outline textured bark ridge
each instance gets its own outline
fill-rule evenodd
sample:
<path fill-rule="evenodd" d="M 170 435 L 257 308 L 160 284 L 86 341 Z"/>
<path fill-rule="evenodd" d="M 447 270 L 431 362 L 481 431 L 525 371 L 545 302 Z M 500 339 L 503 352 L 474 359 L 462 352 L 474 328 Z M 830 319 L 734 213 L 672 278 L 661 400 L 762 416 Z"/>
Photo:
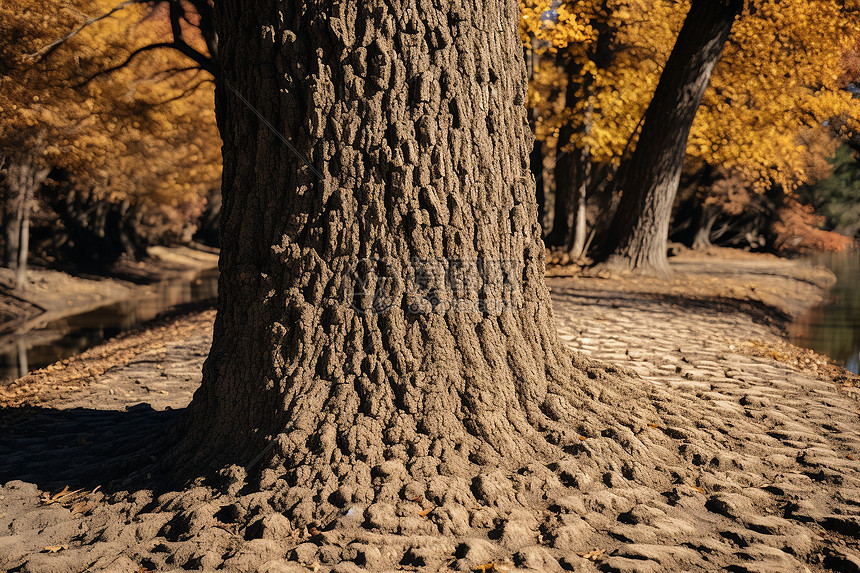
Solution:
<path fill-rule="evenodd" d="M 304 164 L 231 90 L 220 87 L 218 110 L 224 144 L 221 292 L 212 350 L 188 416 L 179 455 L 194 465 L 229 462 L 262 467 L 259 486 L 283 492 L 278 506 L 298 521 L 329 515 L 335 507 L 418 495 L 430 487 L 458 496 L 458 505 L 474 504 L 473 479 L 487 468 L 517 469 L 536 459 L 557 459 L 564 447 L 581 447 L 574 422 L 594 391 L 558 342 L 544 278 L 544 257 L 528 160 L 531 138 L 523 105 L 526 86 L 522 50 L 516 30 L 518 4 L 513 0 L 487 0 L 476 5 L 427 1 L 389 2 L 363 0 L 336 4 L 258 2 L 253 10 L 237 2 L 217 2 L 220 48 L 225 77 L 314 167 Z"/>
<path fill-rule="evenodd" d="M 672 207 L 679 183 L 691 127 L 705 90 L 736 18 L 743 8 L 743 0 L 694 0 L 646 113 L 641 134 L 624 181 L 622 198 L 613 223 L 614 249 L 607 263 L 610 268 L 665 275 L 669 273 L 666 251 L 667 239 Z"/>

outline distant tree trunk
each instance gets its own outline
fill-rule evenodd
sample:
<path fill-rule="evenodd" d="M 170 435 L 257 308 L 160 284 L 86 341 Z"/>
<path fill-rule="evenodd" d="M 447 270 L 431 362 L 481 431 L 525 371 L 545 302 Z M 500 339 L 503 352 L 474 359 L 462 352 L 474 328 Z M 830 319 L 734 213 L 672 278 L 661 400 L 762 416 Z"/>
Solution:
<path fill-rule="evenodd" d="M 48 176 L 49 169 L 39 164 L 38 159 L 35 153 L 11 158 L 5 173 L 4 181 L 5 191 L 8 197 L 4 218 L 5 234 L 4 260 L 6 267 L 16 270 L 15 279 L 15 288 L 25 288 L 27 264 L 29 252 L 29 237 L 31 213 L 36 191 Z"/>
<path fill-rule="evenodd" d="M 15 289 L 23 289 L 26 285 L 26 276 L 29 251 L 30 217 L 32 206 L 32 198 L 31 191 L 33 190 L 28 189 L 22 201 L 23 211 L 20 224 L 18 261 L 16 266 Z"/>
<path fill-rule="evenodd" d="M 570 151 L 576 158 L 573 207 L 574 213 L 573 219 L 574 225 L 568 245 L 568 251 L 571 259 L 580 259 L 585 256 L 586 242 L 588 232 L 587 209 L 587 194 L 591 184 L 591 174 L 592 170 L 590 150 L 589 145 L 583 145 L 580 149 Z M 584 115 L 584 133 L 587 134 L 591 130 L 592 114 L 592 108 L 590 103 Z"/>
<path fill-rule="evenodd" d="M 479 10 L 468 3 L 438 4 L 429 0 L 375 0 L 338 3 L 216 2 L 222 76 L 216 107 L 223 140 L 223 201 L 218 318 L 201 385 L 186 413 L 182 441 L 168 458 L 185 468 L 260 461 L 288 485 L 277 505 L 297 523 L 333 514 L 336 504 L 370 504 L 410 484 L 442 479 L 466 505 L 472 497 L 468 485 L 484 467 L 521 467 L 530 458 L 563 455 L 558 440 L 581 448 L 577 435 L 565 426 L 588 400 L 580 390 L 591 384 L 560 345 L 553 322 L 528 156 L 532 141 L 524 106 L 526 77 L 517 29 L 518 3 L 513 0 L 484 0 Z M 371 472 L 398 468 L 381 491 L 374 490 Z M 445 512 L 430 518 L 445 528 Z"/>
<path fill-rule="evenodd" d="M 565 153 L 565 147 L 570 142 L 573 132 L 573 127 L 563 125 L 560 129 L 554 171 L 555 191 L 554 198 L 552 227 L 550 232 L 544 239 L 548 247 L 560 247 L 570 245 L 573 217 L 572 207 L 573 201 L 573 195 L 576 178 L 575 172 L 576 168 L 574 156 L 572 154 L 577 150 L 569 150 Z"/>
<path fill-rule="evenodd" d="M 689 132 L 712 72 L 718 61 L 733 24 L 743 6 L 743 0 L 694 0 L 646 113 L 642 130 L 622 187 L 623 194 L 613 225 L 613 249 L 606 265 L 621 270 L 669 274 L 666 247 L 671 212 L 683 165 Z"/>
<path fill-rule="evenodd" d="M 576 186 L 575 201 L 576 206 L 574 216 L 574 229 L 572 235 L 572 244 L 569 250 L 570 258 L 577 259 L 583 258 L 586 254 L 586 241 L 588 232 L 587 209 L 587 191 L 590 180 L 591 164 L 586 160 L 581 162 L 578 168 L 580 172 Z"/>
<path fill-rule="evenodd" d="M 543 236 L 546 197 L 545 196 L 545 184 L 543 176 L 544 146 L 542 141 L 535 139 L 534 144 L 529 156 L 529 160 L 530 170 L 535 178 L 535 194 L 537 205 L 538 224 L 541 226 Z"/>
<path fill-rule="evenodd" d="M 571 234 L 573 229 L 575 200 L 574 195 L 577 189 L 578 169 L 578 164 L 580 160 L 580 149 L 575 146 L 576 131 L 572 125 L 566 123 L 560 127 L 556 151 L 556 161 L 554 169 L 555 192 L 553 224 L 551 232 L 546 236 L 546 244 L 552 247 L 570 247 L 572 240 Z M 565 106 L 570 109 L 577 105 L 582 96 L 576 93 L 583 87 L 573 79 L 577 71 L 577 63 L 568 60 L 564 65 L 569 80 L 565 92 Z"/>
<path fill-rule="evenodd" d="M 706 250 L 712 246 L 710 237 L 714 225 L 719 215 L 719 208 L 711 205 L 701 205 L 699 209 L 698 223 L 692 244 L 693 250 Z"/>

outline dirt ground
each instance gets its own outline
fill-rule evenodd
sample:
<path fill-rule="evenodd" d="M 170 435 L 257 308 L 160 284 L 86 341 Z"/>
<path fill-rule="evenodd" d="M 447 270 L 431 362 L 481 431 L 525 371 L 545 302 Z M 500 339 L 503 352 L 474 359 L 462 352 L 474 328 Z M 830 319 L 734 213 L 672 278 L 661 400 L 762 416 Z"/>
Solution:
<path fill-rule="evenodd" d="M 595 378 L 594 413 L 586 412 L 560 457 L 504 474 L 486 469 L 461 491 L 458 484 L 413 484 L 380 502 L 395 468 L 372 468 L 377 496 L 373 503 L 344 503 L 342 514 L 323 524 L 294 525 L 276 510 L 271 491 L 280 488 L 277 476 L 263 476 L 267 491 L 257 492 L 242 467 L 223 472 L 220 480 L 194 483 L 182 492 L 165 489 L 155 474 L 108 482 L 106 468 L 124 464 L 130 475 L 154 460 L 138 452 L 141 439 L 154 441 L 191 401 L 210 342 L 213 311 L 179 314 L 26 377 L 0 391 L 0 533 L 0 569 L 41 572 L 207 570 L 287 572 L 429 570 L 490 571 L 860 571 L 860 409 L 856 378 L 812 352 L 794 347 L 782 337 L 788 320 L 819 300 L 833 277 L 829 272 L 773 257 L 715 250 L 708 255 L 686 253 L 671 260 L 675 274 L 668 280 L 571 275 L 568 268 L 550 268 L 554 315 L 560 338 L 586 358 L 574 359 Z M 616 371 L 611 387 L 600 387 L 603 370 Z"/>

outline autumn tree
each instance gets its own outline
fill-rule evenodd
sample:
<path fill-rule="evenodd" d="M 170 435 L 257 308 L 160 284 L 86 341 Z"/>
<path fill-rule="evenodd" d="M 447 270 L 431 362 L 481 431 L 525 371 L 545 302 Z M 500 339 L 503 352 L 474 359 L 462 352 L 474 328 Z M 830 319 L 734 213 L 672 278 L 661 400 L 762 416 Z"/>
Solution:
<path fill-rule="evenodd" d="M 623 197 L 614 222 L 614 252 L 607 263 L 616 268 L 668 273 L 665 250 L 666 232 L 693 121 L 713 70 L 736 17 L 742 16 L 735 34 L 737 50 L 729 50 L 725 80 L 715 83 L 709 112 L 725 116 L 744 116 L 748 122 L 701 121 L 709 136 L 690 140 L 690 148 L 701 150 L 717 164 L 760 175 L 766 189 L 770 178 L 790 188 L 805 176 L 801 170 L 791 171 L 803 162 L 804 150 L 797 140 L 800 129 L 839 115 L 852 107 L 849 94 L 840 91 L 834 67 L 848 46 L 847 34 L 857 28 L 856 11 L 847 5 L 824 1 L 811 3 L 757 2 L 744 6 L 742 2 L 692 3 L 687 19 L 673 51 L 645 117 L 643 128 L 623 186 Z M 731 130 L 731 136 L 743 141 L 745 134 L 753 134 L 746 144 L 731 145 L 726 131 L 720 141 L 714 129 L 722 125 Z M 756 58 L 736 58 L 743 50 L 759 52 Z M 797 109 L 788 114 L 780 111 L 790 104 Z M 700 26 L 695 33 L 688 23 Z M 705 38 L 701 30 L 711 30 Z"/>
<path fill-rule="evenodd" d="M 65 238 L 75 243 L 78 251 L 95 250 L 84 238 L 103 236 L 108 213 L 138 212 L 148 222 L 139 226 L 152 229 L 169 221 L 188 216 L 201 207 L 203 191 L 218 185 L 217 136 L 211 109 L 212 90 L 192 70 L 177 64 L 163 53 L 147 67 L 137 64 L 122 66 L 140 45 L 152 45 L 160 32 L 156 20 L 147 20 L 151 26 L 139 25 L 149 11 L 125 11 L 101 22 L 99 31 L 89 27 L 56 45 L 57 29 L 80 30 L 81 14 L 105 9 L 96 3 L 82 1 L 75 11 L 8 5 L 2 21 L 3 85 L 10 87 L 0 95 L 5 117 L 4 133 L 0 139 L 0 149 L 6 158 L 3 191 L 9 199 L 4 220 L 7 265 L 19 267 L 17 284 L 22 285 L 27 253 L 27 218 L 33 197 L 42 187 L 46 202 L 53 207 L 66 231 Z M 124 68 L 109 76 L 100 74 L 107 66 Z M 50 172 L 54 180 L 50 188 L 44 185 Z M 131 249 L 134 245 L 124 244 L 119 252 Z M 18 174 L 31 172 L 29 179 Z"/>
<path fill-rule="evenodd" d="M 539 73 L 532 83 L 530 99 L 540 116 L 536 122 L 536 136 L 555 151 L 555 195 L 553 227 L 546 239 L 548 245 L 561 247 L 575 257 L 584 255 L 587 230 L 586 202 L 589 194 L 606 181 L 613 178 L 621 160 L 632 148 L 630 144 L 659 77 L 659 71 L 668 54 L 684 14 L 676 3 L 637 1 L 619 3 L 602 0 L 553 3 L 535 1 L 523 2 L 522 18 L 525 41 L 536 43 L 541 59 Z M 547 89 L 560 83 L 559 98 Z"/>

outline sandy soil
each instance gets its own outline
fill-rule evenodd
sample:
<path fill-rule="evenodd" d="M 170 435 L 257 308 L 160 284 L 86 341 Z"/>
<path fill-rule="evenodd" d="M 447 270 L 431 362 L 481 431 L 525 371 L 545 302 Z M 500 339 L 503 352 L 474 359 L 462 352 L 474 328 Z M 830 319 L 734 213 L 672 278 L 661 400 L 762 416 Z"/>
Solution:
<path fill-rule="evenodd" d="M 295 525 L 278 512 L 270 490 L 257 494 L 243 468 L 232 468 L 215 481 L 199 482 L 182 491 L 169 490 L 151 473 L 108 483 L 107 469 L 122 463 L 129 472 L 152 462 L 138 444 L 162 434 L 192 397 L 211 338 L 212 311 L 179 315 L 18 381 L 0 396 L 0 484 L 0 568 L 18 571 L 138 571 L 171 570 L 288 571 L 433 570 L 487 571 L 860 571 L 860 409 L 855 378 L 811 352 L 790 346 L 782 337 L 785 321 L 819 300 L 831 274 L 767 256 L 734 257 L 717 250 L 709 256 L 686 254 L 673 260 L 676 275 L 663 282 L 605 275 L 550 278 L 555 318 L 562 341 L 619 372 L 614 386 L 595 393 L 603 414 L 584 413 L 573 442 L 558 459 L 531 464 L 508 476 L 490 471 L 475 478 L 464 495 L 453 483 L 408 487 L 389 503 L 349 504 L 330 523 Z M 379 496 L 393 468 L 375 468 Z M 648 398 L 631 412 L 625 397 Z M 601 367 L 578 359 L 597 379 Z M 262 476 L 271 489 L 279 487 L 277 476 Z"/>

